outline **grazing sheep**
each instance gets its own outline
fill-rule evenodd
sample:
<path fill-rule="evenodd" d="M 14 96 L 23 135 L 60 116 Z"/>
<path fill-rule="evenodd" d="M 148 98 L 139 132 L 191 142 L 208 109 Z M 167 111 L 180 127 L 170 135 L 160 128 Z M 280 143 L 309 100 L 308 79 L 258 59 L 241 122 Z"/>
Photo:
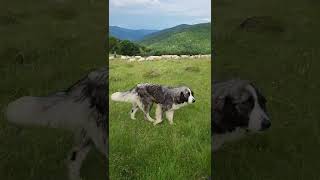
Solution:
<path fill-rule="evenodd" d="M 131 58 L 130 57 L 129 62 L 136 61 L 136 59 L 135 58 Z"/>
<path fill-rule="evenodd" d="M 177 55 L 172 55 L 172 59 L 179 59 L 179 56 Z"/>
<path fill-rule="evenodd" d="M 120 59 L 122 60 L 126 60 L 128 58 L 125 56 L 121 56 Z"/>
<path fill-rule="evenodd" d="M 142 57 L 137 60 L 139 61 L 145 61 L 147 59 Z"/>

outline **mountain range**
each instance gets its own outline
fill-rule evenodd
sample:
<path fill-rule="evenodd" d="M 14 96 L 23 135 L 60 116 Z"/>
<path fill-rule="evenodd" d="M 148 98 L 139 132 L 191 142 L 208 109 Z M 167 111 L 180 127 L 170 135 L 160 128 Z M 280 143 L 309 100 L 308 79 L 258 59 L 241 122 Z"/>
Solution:
<path fill-rule="evenodd" d="M 129 40 L 134 41 L 139 44 L 149 48 L 158 53 L 163 54 L 210 54 L 211 50 L 211 23 L 203 23 L 199 24 L 190 25 L 186 24 L 181 24 L 174 27 L 161 30 L 133 30 L 112 26 L 110 26 L 110 35 L 115 37 L 121 40 L 125 39 Z"/>
<path fill-rule="evenodd" d="M 142 29 L 136 30 L 124 28 L 116 26 L 111 26 L 110 25 L 109 30 L 110 35 L 115 37 L 121 40 L 125 40 L 136 41 L 142 40 L 145 36 L 158 31 L 159 30 L 150 30 Z"/>

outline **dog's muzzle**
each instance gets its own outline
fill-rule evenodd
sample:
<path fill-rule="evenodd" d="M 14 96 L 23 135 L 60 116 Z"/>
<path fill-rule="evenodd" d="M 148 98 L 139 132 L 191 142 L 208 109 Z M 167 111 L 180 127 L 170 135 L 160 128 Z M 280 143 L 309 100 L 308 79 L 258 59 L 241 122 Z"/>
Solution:
<path fill-rule="evenodd" d="M 264 119 L 261 124 L 261 131 L 268 129 L 271 127 L 271 122 L 268 120 Z"/>

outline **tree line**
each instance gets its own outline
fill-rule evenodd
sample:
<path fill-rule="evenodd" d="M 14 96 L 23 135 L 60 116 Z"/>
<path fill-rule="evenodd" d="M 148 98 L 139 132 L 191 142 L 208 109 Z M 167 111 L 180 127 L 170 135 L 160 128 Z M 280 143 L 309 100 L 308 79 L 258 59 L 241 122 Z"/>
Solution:
<path fill-rule="evenodd" d="M 112 36 L 109 36 L 109 53 L 122 55 L 131 56 L 135 56 L 139 55 L 141 56 L 148 55 L 148 53 L 152 50 L 148 48 L 136 43 L 132 42 L 128 40 L 120 40 Z"/>
<path fill-rule="evenodd" d="M 191 47 L 185 47 L 189 45 L 183 45 L 181 49 L 163 48 L 161 49 L 163 50 L 156 49 L 152 49 L 148 47 L 146 47 L 140 44 L 132 42 L 128 40 L 121 40 L 116 38 L 112 36 L 109 36 L 109 53 L 113 54 L 129 56 L 150 56 L 171 55 L 194 55 L 203 54 L 201 49 L 195 49 L 190 46 Z"/>

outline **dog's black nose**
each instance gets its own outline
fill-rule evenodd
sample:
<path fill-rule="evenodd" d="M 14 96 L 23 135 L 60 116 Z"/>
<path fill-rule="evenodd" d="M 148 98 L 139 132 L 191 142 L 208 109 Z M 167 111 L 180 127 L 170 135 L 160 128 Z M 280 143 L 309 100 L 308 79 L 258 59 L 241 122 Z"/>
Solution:
<path fill-rule="evenodd" d="M 265 130 L 269 128 L 270 128 L 271 124 L 272 123 L 268 120 L 263 120 L 262 124 L 261 125 L 261 130 Z"/>
<path fill-rule="evenodd" d="M 194 104 L 195 100 L 195 99 L 193 99 L 192 101 Z"/>

